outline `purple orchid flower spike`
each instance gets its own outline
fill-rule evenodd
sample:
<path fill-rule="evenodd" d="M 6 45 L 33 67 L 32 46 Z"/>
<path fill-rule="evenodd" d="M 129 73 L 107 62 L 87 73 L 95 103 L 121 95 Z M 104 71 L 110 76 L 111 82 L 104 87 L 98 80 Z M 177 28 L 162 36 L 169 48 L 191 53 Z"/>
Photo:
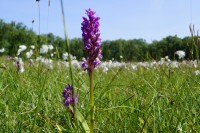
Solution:
<path fill-rule="evenodd" d="M 101 42 L 99 26 L 100 26 L 99 22 L 100 18 L 95 16 L 96 13 L 90 9 L 86 10 L 86 12 L 88 19 L 84 17 L 83 16 L 83 21 L 81 25 L 83 26 L 81 27 L 82 33 L 82 38 L 84 42 L 84 49 L 86 52 L 88 56 L 87 59 L 82 62 L 82 67 L 84 70 L 91 71 L 95 68 L 100 64 L 100 59 L 102 58 L 101 49 Z"/>
<path fill-rule="evenodd" d="M 64 101 L 63 99 L 63 104 L 66 106 L 73 105 L 74 104 L 73 91 L 73 87 L 72 86 L 68 84 L 68 86 L 64 88 L 63 95 Z M 78 94 L 76 94 L 76 97 L 75 102 L 78 103 Z"/>

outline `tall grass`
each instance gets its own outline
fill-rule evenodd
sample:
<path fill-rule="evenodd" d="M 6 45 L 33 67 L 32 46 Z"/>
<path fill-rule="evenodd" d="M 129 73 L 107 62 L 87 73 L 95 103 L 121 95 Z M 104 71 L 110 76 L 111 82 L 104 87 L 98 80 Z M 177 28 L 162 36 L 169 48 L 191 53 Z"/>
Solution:
<path fill-rule="evenodd" d="M 74 83 L 74 77 L 72 67 L 72 63 L 70 51 L 70 44 L 67 32 L 67 28 L 65 18 L 64 7 L 63 2 L 64 1 L 60 0 L 61 4 L 61 8 L 63 23 L 64 28 L 65 44 L 67 47 L 68 58 L 69 66 L 69 75 L 71 80 L 68 83 L 72 85 L 73 90 L 72 93 L 73 93 L 72 95 L 74 100 L 75 102 L 76 97 L 76 91 Z M 74 101 L 73 108 L 73 118 L 76 132 L 77 131 L 79 131 L 79 129 L 77 119 L 77 106 L 76 101 L 75 103 Z"/>
<path fill-rule="evenodd" d="M 181 132 L 181 130 L 185 132 L 200 132 L 200 127 L 199 125 L 200 121 L 199 112 L 200 104 L 200 75 L 195 75 L 192 68 L 182 67 L 178 69 L 171 69 L 171 79 L 163 73 L 168 73 L 168 68 L 162 67 L 147 69 L 141 67 L 136 71 L 134 71 L 129 68 L 112 68 L 105 74 L 100 68 L 95 72 L 94 77 L 96 79 L 94 83 L 96 108 L 95 125 L 96 125 L 95 132 Z M 36 66 L 30 67 L 26 64 L 24 73 L 18 73 L 11 62 L 1 57 L 0 64 L 6 65 L 6 69 L 0 68 L 0 128 L 0 132 L 31 132 L 32 126 L 34 124 L 35 112 L 39 99 L 39 94 L 43 94 L 41 98 L 41 105 L 38 111 L 36 121 L 35 132 L 56 132 L 60 130 L 60 128 L 64 128 L 66 132 L 74 132 L 73 124 L 70 115 L 62 104 L 62 98 L 61 93 L 66 82 L 70 82 L 68 67 L 62 66 L 54 66 L 54 69 L 50 70 L 41 65 L 39 66 L 41 70 L 40 77 L 34 72 L 38 69 Z M 88 75 L 78 68 L 73 68 L 74 74 L 74 81 L 79 89 L 79 102 L 76 106 L 82 114 L 85 114 L 85 118 L 89 121 L 89 114 L 88 110 L 90 107 L 89 102 Z M 83 133 L 83 128 L 79 130 Z"/>

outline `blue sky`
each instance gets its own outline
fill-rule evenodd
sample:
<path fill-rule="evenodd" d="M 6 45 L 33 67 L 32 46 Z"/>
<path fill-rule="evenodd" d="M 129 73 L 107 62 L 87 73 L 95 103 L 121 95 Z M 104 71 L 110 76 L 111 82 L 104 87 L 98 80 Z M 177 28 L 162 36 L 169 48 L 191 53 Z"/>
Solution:
<path fill-rule="evenodd" d="M 104 40 L 129 39 L 142 38 L 150 42 L 153 40 L 160 40 L 165 37 L 169 35 L 176 35 L 181 38 L 186 36 L 190 36 L 189 28 L 188 28 L 191 23 L 195 25 L 195 29 L 200 29 L 200 20 L 199 11 L 200 0 L 74 0 L 72 1 L 68 0 L 64 0 L 65 15 L 67 24 L 67 30 L 69 38 L 81 37 L 81 28 L 82 16 L 86 16 L 85 13 L 85 9 L 92 8 L 90 9 L 94 10 L 101 19 L 100 22 L 101 38 Z M 33 30 L 38 34 L 38 3 L 34 0 L 1 0 L 0 9 L 0 19 L 2 19 L 6 22 L 10 22 L 13 20 L 17 22 L 21 22 L 25 24 L 28 28 L 32 28 L 32 20 L 36 20 L 33 26 Z M 48 8 L 48 0 L 40 0 L 41 25 L 40 29 L 41 33 L 47 33 L 51 32 L 55 35 L 62 37 L 64 36 L 63 26 L 61 12 L 60 0 L 51 0 L 51 4 Z"/>

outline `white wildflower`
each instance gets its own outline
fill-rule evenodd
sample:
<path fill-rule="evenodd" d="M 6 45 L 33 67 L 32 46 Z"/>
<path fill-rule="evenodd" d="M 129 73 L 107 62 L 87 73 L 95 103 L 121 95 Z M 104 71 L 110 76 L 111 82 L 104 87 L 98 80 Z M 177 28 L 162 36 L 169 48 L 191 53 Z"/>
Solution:
<path fill-rule="evenodd" d="M 33 51 L 31 49 L 30 51 L 26 53 L 26 57 L 29 58 L 33 55 Z"/>
<path fill-rule="evenodd" d="M 53 69 L 53 60 L 49 59 L 45 59 L 43 63 L 45 64 L 47 68 L 52 69 Z"/>
<path fill-rule="evenodd" d="M 165 60 L 168 62 L 172 62 L 171 61 L 168 56 L 165 56 Z"/>
<path fill-rule="evenodd" d="M 107 73 L 108 69 L 109 68 L 105 66 L 104 68 L 103 66 L 103 72 Z"/>
<path fill-rule="evenodd" d="M 163 65 L 165 62 L 165 58 L 161 58 L 159 62 L 158 60 L 158 64 L 160 65 Z"/>
<path fill-rule="evenodd" d="M 40 53 L 43 54 L 47 53 L 49 49 L 48 45 L 42 45 L 40 49 Z"/>
<path fill-rule="evenodd" d="M 27 48 L 25 45 L 20 45 L 17 53 L 17 56 L 19 56 L 21 52 L 25 51 Z"/>
<path fill-rule="evenodd" d="M 174 62 L 170 62 L 172 63 L 170 64 L 172 68 L 178 68 L 179 67 L 179 63 L 176 61 L 172 61 Z"/>
<path fill-rule="evenodd" d="M 185 56 L 185 52 L 181 50 L 179 50 L 174 53 L 177 55 L 178 55 L 179 59 L 183 59 Z"/>
<path fill-rule="evenodd" d="M 24 71 L 24 64 L 22 59 L 17 57 L 14 58 L 15 62 L 16 63 L 14 63 L 16 67 L 18 72 L 23 73 Z"/>
<path fill-rule="evenodd" d="M 72 66 L 74 66 L 80 68 L 81 67 L 79 62 L 76 60 L 72 60 Z"/>
<path fill-rule="evenodd" d="M 63 60 L 68 60 L 68 53 L 66 52 L 67 53 L 63 53 L 62 58 L 63 56 Z"/>
<path fill-rule="evenodd" d="M 197 60 L 194 60 L 193 63 L 194 68 L 197 68 L 198 67 L 198 63 Z"/>
<path fill-rule="evenodd" d="M 48 49 L 51 50 L 55 49 L 54 48 L 53 45 L 48 45 Z"/>
<path fill-rule="evenodd" d="M 170 63 L 172 61 L 170 59 L 166 59 L 168 60 L 166 61 Z"/>
<path fill-rule="evenodd" d="M 102 68 L 103 72 L 107 73 L 108 69 L 108 64 L 109 66 L 108 62 L 103 62 L 100 64 L 100 68 Z"/>
<path fill-rule="evenodd" d="M 35 49 L 35 46 L 33 45 L 30 46 L 31 49 Z"/>
<path fill-rule="evenodd" d="M 135 65 L 131 65 L 131 66 L 133 70 L 137 70 L 137 66 Z"/>
<path fill-rule="evenodd" d="M 6 52 L 5 51 L 5 49 L 3 47 L 1 50 L 0 48 L 0 53 Z"/>
<path fill-rule="evenodd" d="M 24 51 L 28 48 L 24 45 L 20 45 L 19 48 L 20 49 L 23 51 Z"/>
<path fill-rule="evenodd" d="M 198 70 L 196 70 L 194 71 L 195 75 L 200 75 L 200 71 Z"/>
<path fill-rule="evenodd" d="M 41 57 L 37 57 L 36 61 L 39 61 L 48 68 L 51 69 L 53 69 L 53 60 L 45 58 L 44 58 L 40 56 Z"/>
<path fill-rule="evenodd" d="M 63 56 L 63 60 L 67 61 L 68 59 L 68 53 L 66 52 L 67 53 L 63 53 L 62 58 Z M 76 56 L 74 56 L 70 54 L 71 60 L 76 60 Z"/>

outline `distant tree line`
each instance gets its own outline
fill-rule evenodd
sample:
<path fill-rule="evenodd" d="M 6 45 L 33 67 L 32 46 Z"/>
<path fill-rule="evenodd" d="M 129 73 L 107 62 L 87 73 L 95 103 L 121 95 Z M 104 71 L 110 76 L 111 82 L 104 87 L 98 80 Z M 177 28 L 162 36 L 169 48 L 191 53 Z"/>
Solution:
<path fill-rule="evenodd" d="M 109 60 L 114 59 L 119 61 L 123 60 L 124 61 L 141 61 L 154 60 L 158 60 L 162 57 L 168 56 L 171 59 L 177 59 L 175 53 L 177 50 L 181 50 L 185 51 L 186 55 L 185 59 L 194 59 L 199 58 L 199 48 L 200 43 L 197 36 L 180 38 L 176 36 L 168 36 L 159 41 L 154 41 L 149 44 L 143 39 L 138 39 L 126 40 L 120 39 L 112 41 L 102 41 L 102 48 L 103 60 Z M 0 49 L 5 47 L 5 52 L 0 54 L 1 55 L 5 55 L 16 56 L 17 51 L 20 45 L 24 44 L 25 46 L 35 45 L 36 49 L 39 49 L 42 44 L 50 44 L 54 46 L 55 50 L 58 54 L 55 58 L 61 58 L 63 53 L 65 53 L 67 50 L 64 39 L 51 33 L 47 34 L 37 35 L 32 29 L 28 29 L 23 23 L 17 23 L 13 21 L 10 23 L 6 23 L 2 20 L 0 20 Z M 81 38 L 75 38 L 70 40 L 70 46 L 71 54 L 79 60 L 83 60 L 81 59 L 86 56 L 83 50 L 83 46 L 84 46 L 83 42 Z"/>

